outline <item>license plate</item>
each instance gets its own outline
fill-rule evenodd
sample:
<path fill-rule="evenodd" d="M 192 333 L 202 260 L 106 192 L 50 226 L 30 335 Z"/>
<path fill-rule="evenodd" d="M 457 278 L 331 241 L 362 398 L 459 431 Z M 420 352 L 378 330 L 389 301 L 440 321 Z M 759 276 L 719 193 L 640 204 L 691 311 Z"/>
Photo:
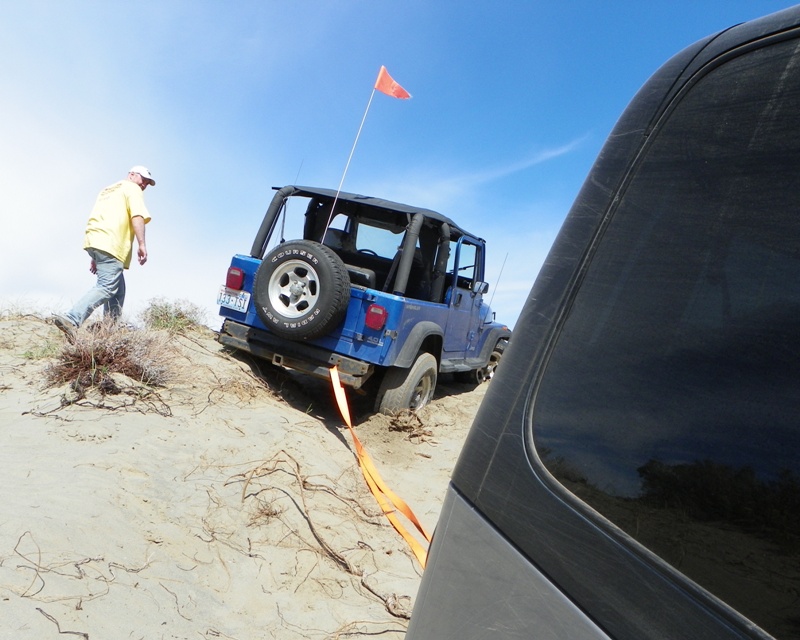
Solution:
<path fill-rule="evenodd" d="M 221 285 L 217 298 L 217 304 L 222 307 L 241 312 L 246 312 L 249 304 L 251 294 L 249 292 L 231 289 Z"/>

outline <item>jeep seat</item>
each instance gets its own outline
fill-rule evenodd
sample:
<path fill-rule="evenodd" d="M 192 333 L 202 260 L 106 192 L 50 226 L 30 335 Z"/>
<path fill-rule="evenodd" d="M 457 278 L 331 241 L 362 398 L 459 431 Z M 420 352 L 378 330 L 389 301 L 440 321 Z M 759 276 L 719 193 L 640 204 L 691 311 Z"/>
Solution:
<path fill-rule="evenodd" d="M 376 275 L 374 270 L 345 263 L 351 283 L 355 285 L 362 286 L 373 289 L 376 288 Z"/>

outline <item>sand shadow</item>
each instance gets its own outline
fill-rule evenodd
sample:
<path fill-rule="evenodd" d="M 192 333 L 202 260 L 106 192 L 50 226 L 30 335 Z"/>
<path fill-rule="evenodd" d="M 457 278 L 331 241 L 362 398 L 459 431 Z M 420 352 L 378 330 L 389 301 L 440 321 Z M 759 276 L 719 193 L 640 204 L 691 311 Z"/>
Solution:
<path fill-rule="evenodd" d="M 338 408 L 330 381 L 282 368 L 246 352 L 228 347 L 223 347 L 225 353 L 245 364 L 255 376 L 264 382 L 268 388 L 294 409 L 320 420 L 329 431 L 346 443 L 343 432 L 344 422 Z M 364 422 L 376 415 L 374 404 L 379 380 L 368 382 L 364 389 L 358 390 L 350 388 L 345 389 L 352 421 L 355 426 Z M 469 393 L 475 390 L 476 384 L 459 382 L 452 374 L 440 374 L 433 401 L 446 397 Z"/>

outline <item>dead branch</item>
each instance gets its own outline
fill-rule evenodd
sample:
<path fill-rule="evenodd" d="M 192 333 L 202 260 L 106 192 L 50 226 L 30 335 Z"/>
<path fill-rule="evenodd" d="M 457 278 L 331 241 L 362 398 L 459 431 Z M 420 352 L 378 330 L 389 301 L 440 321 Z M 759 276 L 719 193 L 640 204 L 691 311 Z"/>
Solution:
<path fill-rule="evenodd" d="M 332 636 L 327 636 L 333 640 L 354 636 L 361 638 L 367 636 L 382 636 L 385 634 L 399 634 L 404 635 L 408 627 L 399 622 L 395 622 L 401 627 L 397 629 L 387 628 L 385 621 L 353 621 L 341 626 Z M 367 631 L 364 627 L 368 625 L 380 626 L 375 631 Z"/>
<path fill-rule="evenodd" d="M 143 566 L 136 568 L 131 568 L 115 562 L 108 563 L 109 572 L 115 580 L 116 577 L 113 570 L 114 568 L 118 568 L 123 570 L 128 573 L 138 573 L 150 567 L 150 559 L 148 558 Z"/>
<path fill-rule="evenodd" d="M 306 480 L 301 473 L 300 465 L 294 457 L 284 450 L 280 450 L 271 459 L 247 473 L 234 476 L 240 482 L 243 478 L 242 501 L 249 497 L 256 497 L 261 491 L 269 489 L 283 493 L 294 505 L 298 512 L 305 521 L 312 535 L 323 552 L 337 565 L 351 575 L 360 576 L 362 571 L 355 567 L 340 553 L 331 546 L 320 533 L 311 518 L 305 499 L 305 492 L 307 488 Z M 293 477 L 299 492 L 299 502 L 293 495 L 283 488 L 275 486 L 260 490 L 254 493 L 248 493 L 248 488 L 254 477 L 265 477 L 276 472 L 286 473 Z M 287 527 L 302 540 L 302 536 L 284 521 Z M 282 464 L 290 467 L 287 470 Z M 234 480 L 230 479 L 226 485 Z"/>
<path fill-rule="evenodd" d="M 176 608 L 177 613 L 184 619 L 188 621 L 192 620 L 181 613 L 181 608 L 176 594 L 167 588 L 164 584 L 159 582 L 160 586 L 171 595 L 173 596 L 175 602 Z"/>
<path fill-rule="evenodd" d="M 433 431 L 425 425 L 420 416 L 416 413 L 409 411 L 403 411 L 390 418 L 389 430 L 406 433 L 406 439 L 412 442 L 422 443 L 423 442 L 436 444 L 433 440 Z"/>
<path fill-rule="evenodd" d="M 31 531 L 25 531 L 19 538 L 13 550 L 18 555 L 25 560 L 33 565 L 35 573 L 31 583 L 20 596 L 22 597 L 33 597 L 42 591 L 46 584 L 40 573 L 41 563 L 41 550 L 30 532 Z M 32 561 L 19 551 L 19 547 L 22 541 L 25 536 L 29 536 L 36 549 L 38 557 L 38 561 Z M 41 583 L 40 587 L 33 593 L 29 593 L 31 589 L 38 579 Z"/>
<path fill-rule="evenodd" d="M 387 612 L 396 617 L 408 620 L 411 618 L 411 613 L 405 605 L 401 603 L 401 600 L 409 601 L 408 596 L 399 596 L 393 593 L 388 596 L 380 593 L 366 582 L 366 576 L 363 576 L 359 583 L 368 591 L 384 603 Z"/>
<path fill-rule="evenodd" d="M 63 634 L 76 635 L 82 637 L 86 640 L 89 640 L 89 634 L 85 632 L 71 631 L 62 631 L 59 622 L 51 615 L 47 613 L 42 609 L 37 607 L 36 610 L 38 611 L 45 617 L 56 625 L 59 634 Z"/>

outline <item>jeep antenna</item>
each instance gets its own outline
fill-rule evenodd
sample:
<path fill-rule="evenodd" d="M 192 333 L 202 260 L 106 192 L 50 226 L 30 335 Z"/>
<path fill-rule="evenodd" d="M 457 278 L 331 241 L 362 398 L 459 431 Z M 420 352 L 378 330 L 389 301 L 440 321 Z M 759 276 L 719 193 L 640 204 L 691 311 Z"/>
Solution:
<path fill-rule="evenodd" d="M 490 311 L 493 300 L 495 294 L 499 286 L 500 279 L 501 279 L 505 264 L 508 256 L 508 251 L 505 256 L 493 291 L 491 297 L 489 301 L 488 308 Z M 488 309 L 487 312 L 488 315 Z"/>
<path fill-rule="evenodd" d="M 288 211 L 288 198 L 285 198 L 281 207 L 279 214 L 281 217 L 280 242 L 282 244 L 285 240 L 285 227 L 286 219 Z M 304 159 L 302 159 L 298 168 L 298 170 L 293 184 L 297 185 L 304 161 Z"/>
<path fill-rule="evenodd" d="M 412 96 L 390 76 L 385 66 L 381 66 L 358 130 L 333 201 L 322 239 L 323 244 L 333 216 L 336 204 L 340 193 L 351 161 L 362 130 L 376 90 L 395 98 L 402 99 L 408 99 Z"/>

